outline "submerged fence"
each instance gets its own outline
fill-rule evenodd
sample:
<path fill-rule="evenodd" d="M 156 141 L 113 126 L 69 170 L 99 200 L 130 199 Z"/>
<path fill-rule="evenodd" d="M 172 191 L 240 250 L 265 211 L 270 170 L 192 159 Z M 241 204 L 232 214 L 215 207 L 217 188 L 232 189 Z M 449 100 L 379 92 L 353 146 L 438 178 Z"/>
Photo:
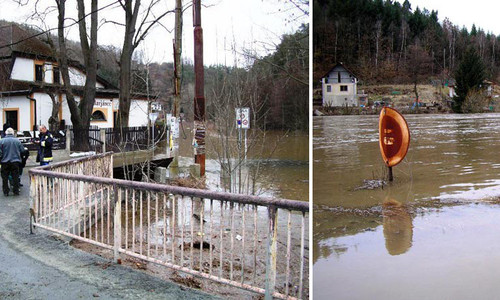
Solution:
<path fill-rule="evenodd" d="M 111 152 L 87 158 L 72 160 L 30 170 L 31 183 L 30 192 L 32 225 L 102 247 L 113 251 L 116 260 L 123 254 L 183 272 L 266 295 L 281 298 L 308 298 L 309 271 L 308 230 L 308 203 L 297 201 L 208 191 L 157 184 L 112 179 L 112 157 Z"/>

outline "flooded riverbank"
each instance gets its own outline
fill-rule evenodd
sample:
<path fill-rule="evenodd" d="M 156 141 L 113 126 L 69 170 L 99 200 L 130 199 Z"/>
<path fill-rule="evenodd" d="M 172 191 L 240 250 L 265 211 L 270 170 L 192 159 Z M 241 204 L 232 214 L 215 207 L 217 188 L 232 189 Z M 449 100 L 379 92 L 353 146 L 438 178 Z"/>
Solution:
<path fill-rule="evenodd" d="M 479 115 L 411 115 L 406 117 L 410 127 L 412 140 L 406 160 L 394 168 L 395 183 L 373 190 L 359 190 L 364 179 L 381 179 L 387 174 L 378 149 L 377 116 L 320 117 L 314 119 L 314 182 L 313 186 L 315 210 L 314 215 L 314 284 L 315 298 L 324 299 L 334 294 L 340 299 L 398 299 L 402 298 L 451 299 L 467 298 L 467 294 L 484 298 L 496 291 L 487 279 L 498 275 L 496 270 L 488 267 L 490 259 L 500 260 L 496 253 L 500 247 L 500 239 L 496 238 L 500 208 L 496 203 L 500 193 L 500 159 L 496 154 L 500 144 L 500 114 L 484 114 Z M 457 290 L 468 289 L 470 293 L 453 293 Z M 430 289 L 436 291 L 435 297 L 429 294 Z M 482 277 L 487 280 L 478 285 Z"/>
<path fill-rule="evenodd" d="M 308 133 L 300 131 L 291 132 L 276 130 L 268 131 L 264 133 L 252 128 L 248 133 L 247 147 L 248 147 L 247 159 L 243 159 L 244 155 L 242 155 L 242 193 L 246 193 L 266 196 L 305 201 L 309 201 L 309 140 Z M 207 137 L 206 171 L 207 185 L 209 189 L 230 192 L 238 192 L 238 171 L 236 166 L 238 165 L 237 144 L 235 137 L 230 139 L 228 147 L 232 157 L 231 161 L 234 172 L 232 176 L 232 188 L 223 176 L 222 166 L 221 166 L 223 154 L 220 148 L 221 141 L 214 130 L 209 130 Z M 179 150 L 180 156 L 194 158 L 192 144 L 192 130 L 187 126 L 180 135 L 180 145 Z M 244 147 L 242 141 L 242 150 Z"/>

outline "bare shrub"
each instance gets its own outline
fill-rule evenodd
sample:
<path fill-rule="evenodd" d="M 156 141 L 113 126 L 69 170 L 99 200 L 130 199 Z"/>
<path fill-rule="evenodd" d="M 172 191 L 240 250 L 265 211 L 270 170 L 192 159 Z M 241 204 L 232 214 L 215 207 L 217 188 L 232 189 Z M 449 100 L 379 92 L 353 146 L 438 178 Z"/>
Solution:
<path fill-rule="evenodd" d="M 462 112 L 467 113 L 479 113 L 484 111 L 484 106 L 485 108 L 488 104 L 487 97 L 485 96 L 483 91 L 479 89 L 471 89 L 468 93 L 464 102 L 462 105 Z"/>

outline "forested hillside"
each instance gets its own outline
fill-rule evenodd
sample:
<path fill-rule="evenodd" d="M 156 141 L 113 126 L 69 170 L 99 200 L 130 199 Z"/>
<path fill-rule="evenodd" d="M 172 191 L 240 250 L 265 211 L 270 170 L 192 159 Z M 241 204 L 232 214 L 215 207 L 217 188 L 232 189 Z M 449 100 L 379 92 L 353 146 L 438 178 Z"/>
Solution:
<path fill-rule="evenodd" d="M 483 60 L 488 78 L 495 80 L 499 72 L 500 60 L 499 37 L 473 25 L 470 31 L 464 27 L 453 24 L 453 20 L 445 19 L 440 21 L 438 11 L 429 11 L 424 8 L 415 7 L 407 0 L 403 3 L 389 0 L 314 0 L 313 30 L 314 80 L 316 86 L 322 76 L 337 62 L 342 62 L 352 70 L 364 83 L 412 83 L 416 81 L 425 82 L 432 78 L 443 79 L 453 77 L 464 54 L 468 47 L 473 47 Z"/>

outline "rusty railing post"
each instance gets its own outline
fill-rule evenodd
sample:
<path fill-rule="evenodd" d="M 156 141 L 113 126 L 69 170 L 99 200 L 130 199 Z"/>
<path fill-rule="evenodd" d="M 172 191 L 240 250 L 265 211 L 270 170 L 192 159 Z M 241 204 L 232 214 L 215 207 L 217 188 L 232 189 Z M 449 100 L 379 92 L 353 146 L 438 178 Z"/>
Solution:
<path fill-rule="evenodd" d="M 268 212 L 269 216 L 268 218 L 269 226 L 269 230 L 267 240 L 267 255 L 266 262 L 265 295 L 265 299 L 268 300 L 274 299 L 273 298 L 276 280 L 276 273 L 277 239 L 277 231 L 278 211 L 275 206 L 268 206 Z"/>
<path fill-rule="evenodd" d="M 114 213 L 114 249 L 113 247 L 114 253 L 114 261 L 119 264 L 120 257 L 119 250 L 121 246 L 121 193 L 120 189 L 115 186 L 113 187 L 114 193 L 114 202 L 115 206 Z"/>

